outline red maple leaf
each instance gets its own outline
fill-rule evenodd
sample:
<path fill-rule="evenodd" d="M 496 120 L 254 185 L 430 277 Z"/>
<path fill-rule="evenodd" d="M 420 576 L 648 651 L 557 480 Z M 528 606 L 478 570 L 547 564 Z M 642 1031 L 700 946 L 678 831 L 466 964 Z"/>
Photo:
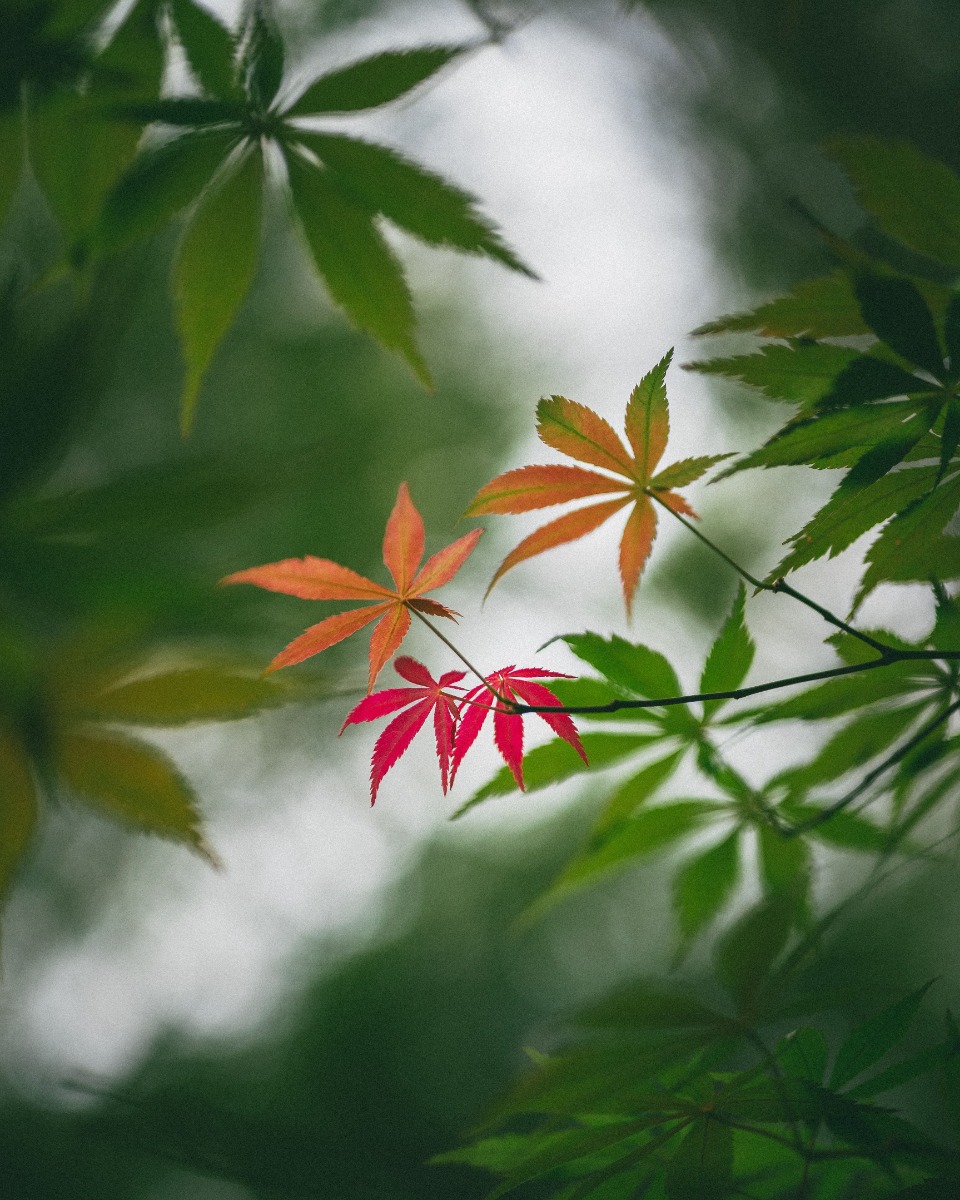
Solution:
<path fill-rule="evenodd" d="M 451 778 L 451 763 L 454 746 L 454 735 L 458 714 L 458 701 L 443 690 L 455 685 L 465 676 L 463 671 L 447 672 L 435 681 L 425 666 L 408 656 L 399 656 L 393 666 L 400 676 L 417 686 L 382 690 L 367 696 L 347 715 L 340 732 L 349 725 L 374 720 L 402 709 L 406 709 L 382 731 L 375 745 L 371 763 L 371 804 L 375 803 L 378 787 L 386 772 L 398 761 L 433 711 L 437 755 L 440 769 L 442 789 L 446 795 Z"/>
<path fill-rule="evenodd" d="M 396 587 L 392 590 L 332 561 L 311 556 L 288 559 L 236 572 L 221 580 L 222 584 L 249 583 L 269 590 L 308 599 L 334 601 L 354 600 L 372 602 L 369 607 L 349 609 L 317 623 L 287 645 L 269 664 L 268 671 L 298 663 L 343 640 L 379 618 L 370 642 L 368 692 L 372 691 L 376 677 L 401 644 L 410 626 L 410 609 L 455 620 L 461 614 L 423 596 L 423 592 L 448 584 L 469 556 L 483 531 L 476 529 L 435 554 L 420 568 L 424 547 L 423 519 L 412 501 L 406 483 L 401 483 L 396 502 L 387 523 L 383 543 L 383 559 Z"/>
<path fill-rule="evenodd" d="M 460 719 L 453 750 L 451 779 L 455 776 L 464 756 L 476 739 L 489 713 L 493 712 L 494 742 L 520 788 L 524 790 L 522 770 L 523 744 L 523 714 L 516 712 L 500 700 L 532 705 L 560 705 L 560 700 L 546 687 L 532 680 L 540 678 L 572 678 L 566 674 L 534 668 L 518 669 L 511 665 L 492 673 L 479 685 L 466 694 L 460 706 Z M 587 757 L 574 724 L 568 715 L 560 713 L 537 713 L 555 732 L 570 744 L 586 763 Z M 497 693 L 496 698 L 489 689 Z"/>
<path fill-rule="evenodd" d="M 538 404 L 538 435 L 545 444 L 574 459 L 611 473 L 605 474 L 571 465 L 534 465 L 508 471 L 481 488 L 464 515 L 526 512 L 596 495 L 621 493 L 614 498 L 582 507 L 552 521 L 528 536 L 507 556 L 493 577 L 488 592 L 505 572 L 517 564 L 547 550 L 587 535 L 624 507 L 632 506 L 620 543 L 619 566 L 628 617 L 639 579 L 650 553 L 656 533 L 657 515 L 654 499 L 678 514 L 695 517 L 696 513 L 674 488 L 693 482 L 724 455 L 684 459 L 653 474 L 666 446 L 669 427 L 665 377 L 672 351 L 633 389 L 625 414 L 626 446 L 608 422 L 588 407 L 556 395 Z"/>

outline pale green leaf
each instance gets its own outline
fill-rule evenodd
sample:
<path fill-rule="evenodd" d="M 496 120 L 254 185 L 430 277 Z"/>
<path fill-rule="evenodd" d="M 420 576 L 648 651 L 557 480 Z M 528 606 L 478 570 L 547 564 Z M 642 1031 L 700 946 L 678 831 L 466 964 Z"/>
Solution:
<path fill-rule="evenodd" d="M 230 175 L 203 197 L 180 245 L 175 272 L 178 324 L 183 342 L 186 373 L 180 420 L 184 433 L 190 430 L 200 386 L 218 345 L 229 328 L 253 280 L 259 255 L 262 196 L 262 164 L 259 153 L 252 151 Z"/>
<path fill-rule="evenodd" d="M 75 732 L 64 736 L 59 747 L 58 765 L 65 783 L 76 796 L 114 818 L 132 825 L 142 831 L 188 844 L 209 860 L 214 861 L 203 837 L 200 819 L 192 789 L 170 761 L 155 747 L 116 735 Z"/>
<path fill-rule="evenodd" d="M 741 686 L 751 666 L 756 648 L 745 623 L 745 589 L 741 583 L 731 612 L 708 655 L 701 678 L 699 690 L 703 693 L 735 690 Z M 724 704 L 725 700 L 708 700 L 703 703 L 704 716 L 710 716 Z"/>
<path fill-rule="evenodd" d="M 740 866 L 740 829 L 735 829 L 717 844 L 689 859 L 678 872 L 674 882 L 673 903 L 679 922 L 682 941 L 690 941 L 707 925 L 716 918 L 731 898 L 738 882 Z"/>
<path fill-rule="evenodd" d="M 684 756 L 681 750 L 648 764 L 622 784 L 603 808 L 595 828 L 595 833 L 601 834 L 611 829 L 623 820 L 632 816 L 674 773 Z"/>
<path fill-rule="evenodd" d="M 641 644 L 632 644 L 616 635 L 606 639 L 595 633 L 588 632 L 583 634 L 566 635 L 560 639 L 570 648 L 577 657 L 586 662 L 616 686 L 638 697 L 652 699 L 675 697 L 683 693 L 675 672 L 663 655 Z"/>
<path fill-rule="evenodd" d="M 139 725 L 165 727 L 197 722 L 240 719 L 289 699 L 297 693 L 290 686 L 272 676 L 244 674 L 230 668 L 196 667 L 149 675 L 117 684 L 91 697 L 84 706 L 84 712 L 99 719 Z"/>

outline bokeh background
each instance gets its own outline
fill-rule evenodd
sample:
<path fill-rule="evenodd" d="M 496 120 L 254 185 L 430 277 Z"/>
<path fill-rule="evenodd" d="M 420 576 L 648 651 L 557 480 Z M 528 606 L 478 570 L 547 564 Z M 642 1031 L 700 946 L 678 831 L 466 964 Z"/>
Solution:
<path fill-rule="evenodd" d="M 532 429 L 537 398 L 561 392 L 617 421 L 631 387 L 674 344 L 679 363 L 699 353 L 687 331 L 820 269 L 827 260 L 815 224 L 855 237 L 861 219 L 842 178 L 817 149 L 834 132 L 903 137 L 960 168 L 960 16 L 938 0 L 672 0 L 474 4 L 445 0 L 287 0 L 278 11 L 290 52 L 307 72 L 381 49 L 498 36 L 408 101 L 349 125 L 399 148 L 475 193 L 541 282 L 396 238 L 417 298 L 423 349 L 438 382 L 431 395 L 330 306 L 280 212 L 269 213 L 257 283 L 208 374 L 192 438 L 180 439 L 176 414 L 183 369 L 173 324 L 168 278 L 177 229 L 132 249 L 99 281 L 90 327 L 63 326 L 66 285 L 53 278 L 61 237 L 34 179 L 23 179 L 0 237 L 0 279 L 38 281 L 31 314 L 34 345 L 15 381 L 33 397 L 25 419 L 5 400 L 0 606 L 6 679 L 28 654 L 52 670 L 78 644 L 94 656 L 132 647 L 169 662 L 238 653 L 262 664 L 316 616 L 305 602 L 214 585 L 226 572 L 315 552 L 376 576 L 383 525 L 401 479 L 409 481 L 434 550 L 462 531 L 456 520 L 477 488 L 499 470 L 540 459 Z M 195 785 L 222 871 L 173 845 L 134 834 L 67 801 L 50 806 L 4 913 L 0 1107 L 0 1192 L 3 1196 L 231 1200 L 276 1197 L 475 1197 L 486 1191 L 482 1175 L 426 1160 L 458 1142 L 524 1062 L 524 1046 L 548 1050 L 563 1012 L 632 974 L 668 971 L 673 937 L 666 886 L 654 867 L 610 882 L 529 927 L 515 921 L 572 850 L 593 809 L 589 786 L 491 802 L 454 825 L 447 818 L 496 765 L 487 751 L 443 798 L 426 746 L 392 770 L 372 811 L 366 785 L 370 730 L 336 731 L 365 682 L 364 646 L 346 643 L 300 669 L 304 701 L 235 723 L 150 734 Z M 615 574 L 615 530 L 516 569 L 480 608 L 482 588 L 524 523 L 492 521 L 478 551 L 448 595 L 463 613 L 461 648 L 490 669 L 513 661 L 567 668 L 563 649 L 535 650 L 554 634 L 588 628 L 631 635 L 666 651 L 676 663 L 699 662 L 734 593 L 734 581 L 679 532 L 663 530 L 630 627 L 625 625 Z M 960 900 L 949 864 L 931 864 L 842 932 L 821 970 L 923 980 L 930 962 L 952 963 L 937 935 Z M 778 478 L 742 477 L 694 496 L 713 536 L 762 569 L 831 486 L 798 473 L 792 494 Z M 674 456 L 718 452 L 754 442 L 780 421 L 767 405 L 674 368 L 670 380 Z M 756 676 L 829 663 L 816 623 L 764 596 L 749 611 L 760 648 Z M 930 615 L 918 588 L 879 589 L 863 619 L 918 633 Z M 849 600 L 843 563 L 807 569 L 802 585 L 841 610 Z M 409 651 L 438 670 L 454 666 L 440 649 L 415 632 Z M 77 337 L 96 349 L 95 370 L 76 384 Z M 746 770 L 764 768 L 765 746 L 739 747 Z"/>

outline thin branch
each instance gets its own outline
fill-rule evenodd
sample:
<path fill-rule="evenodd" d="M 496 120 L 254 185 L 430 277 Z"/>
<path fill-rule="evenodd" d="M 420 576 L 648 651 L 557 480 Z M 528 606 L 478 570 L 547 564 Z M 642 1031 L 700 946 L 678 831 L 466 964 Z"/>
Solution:
<path fill-rule="evenodd" d="M 441 640 L 480 681 L 483 686 L 491 693 L 500 704 L 509 707 L 516 707 L 497 692 L 480 672 L 444 633 L 431 622 L 420 612 L 407 603 L 406 608 L 431 630 L 437 638 Z"/>
<path fill-rule="evenodd" d="M 682 514 L 678 513 L 657 496 L 655 491 L 649 489 L 646 494 L 658 503 L 714 553 L 724 561 L 742 578 L 758 590 L 786 594 L 817 613 L 825 620 L 842 631 L 856 638 L 882 654 L 888 654 L 891 649 L 870 636 L 858 630 L 781 579 L 770 582 L 759 580 L 734 560 Z"/>
<path fill-rule="evenodd" d="M 547 713 L 577 715 L 606 714 L 626 710 L 666 707 L 714 700 L 739 699 L 786 687 L 844 676 L 891 665 L 899 660 L 899 652 L 894 652 L 894 657 L 885 656 L 860 664 L 853 664 L 780 679 L 746 687 L 722 691 L 690 694 L 675 697 L 637 700 L 619 698 L 601 705 L 533 705 L 517 704 L 514 709 L 521 714 L 534 713 Z"/>

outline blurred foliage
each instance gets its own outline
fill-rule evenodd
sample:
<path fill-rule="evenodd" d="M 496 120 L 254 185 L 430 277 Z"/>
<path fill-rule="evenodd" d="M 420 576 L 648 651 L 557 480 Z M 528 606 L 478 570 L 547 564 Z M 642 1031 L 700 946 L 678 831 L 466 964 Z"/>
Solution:
<path fill-rule="evenodd" d="M 678 704 L 684 675 L 656 648 L 590 632 L 562 639 L 591 672 L 555 685 L 565 704 L 614 708 L 587 716 L 588 768 L 562 738 L 525 758 L 527 790 L 582 778 L 584 809 L 522 841 L 519 859 L 440 842 L 398 886 L 422 897 L 412 923 L 335 968 L 312 963 L 314 979 L 246 1045 L 196 1047 L 171 1034 L 124 1080 L 66 1080 L 72 1105 L 3 1084 L 0 1189 L 17 1199 L 83 1196 L 470 1197 L 515 1190 L 532 1197 L 941 1197 L 957 1191 L 960 1094 L 953 917 L 958 612 L 945 583 L 960 576 L 951 521 L 957 507 L 960 220 L 956 91 L 960 16 L 931 0 L 891 3 L 650 0 L 640 7 L 701 63 L 699 82 L 669 95 L 728 173 L 731 146 L 743 175 L 717 206 L 731 261 L 756 282 L 821 271 L 779 299 L 704 327 L 702 335 L 761 339 L 693 365 L 796 407 L 782 431 L 729 468 L 804 466 L 847 474 L 760 587 L 797 594 L 781 577 L 876 530 L 857 602 L 880 583 L 933 582 L 936 621 L 921 638 L 842 626 L 830 641 L 838 662 L 782 701 L 737 708 L 754 655 L 744 589 L 733 600 L 696 678 L 700 700 Z M 528 273 L 469 195 L 391 149 L 318 127 L 315 117 L 368 112 L 429 84 L 476 49 L 473 43 L 384 50 L 298 84 L 290 66 L 308 38 L 377 14 L 376 2 L 329 3 L 298 14 L 252 0 L 231 26 L 194 0 L 11 0 L 0 15 L 0 890 L 20 878 L 55 895 L 61 882 L 35 837 L 60 801 L 75 802 L 216 857 L 202 829 L 203 800 L 149 731 L 244 718 L 295 699 L 320 699 L 357 678 L 345 653 L 294 682 L 260 678 L 259 668 L 302 620 L 300 601 L 216 591 L 214 581 L 256 562 L 318 553 L 369 571 L 399 476 L 426 463 L 421 503 L 439 544 L 513 432 L 493 406 L 497 369 L 456 366 L 457 315 L 432 313 L 438 391 L 430 397 L 390 358 L 315 304 L 317 278 L 350 320 L 428 379 L 403 270 L 383 226 Z M 672 977 L 631 979 L 605 997 L 598 926 L 577 948 L 578 980 L 556 990 L 577 1015 L 559 1032 L 522 978 L 563 972 L 549 945 L 573 910 L 596 917 L 598 895 L 642 927 L 655 899 L 643 881 L 655 872 L 675 915 Z M 769 727 L 785 746 L 797 725 L 822 731 L 818 750 L 754 783 L 736 768 L 728 738 Z M 526 6 L 472 3 L 484 39 L 507 38 Z M 114 846 L 101 834 L 87 891 L 107 893 Z M 517 774 L 504 768 L 463 807 L 516 792 Z M 825 158 L 793 142 L 831 135 Z M 82 922 L 62 885 L 63 928 Z M 510 1090 L 524 1043 L 533 1063 Z"/>

